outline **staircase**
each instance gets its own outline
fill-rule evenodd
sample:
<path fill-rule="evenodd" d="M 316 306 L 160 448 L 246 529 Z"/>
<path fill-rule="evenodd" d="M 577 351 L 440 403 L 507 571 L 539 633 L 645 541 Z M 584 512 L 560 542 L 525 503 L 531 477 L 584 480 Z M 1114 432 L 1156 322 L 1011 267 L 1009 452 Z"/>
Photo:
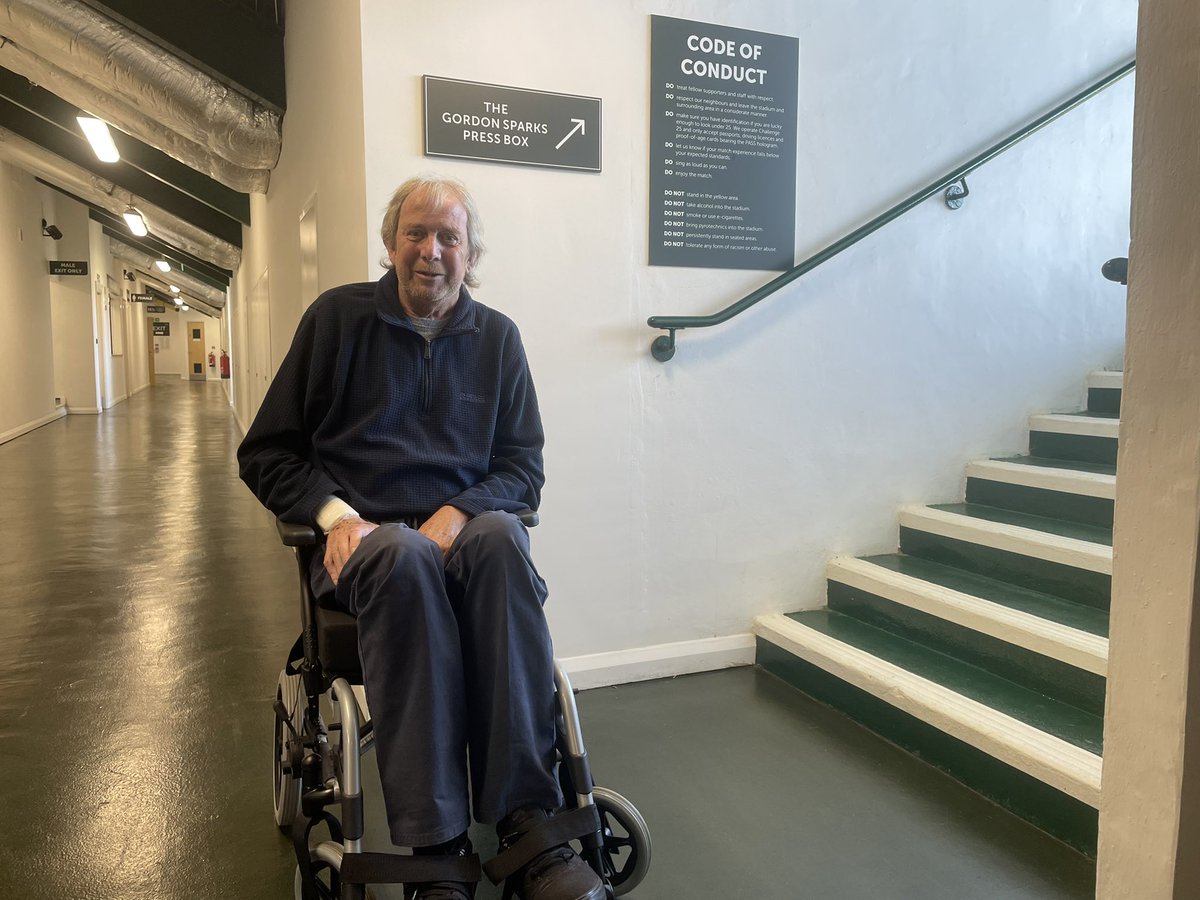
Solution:
<path fill-rule="evenodd" d="M 1112 559 L 1112 529 L 1121 372 L 1098 372 L 1088 378 L 1088 411 L 1069 415 L 1037 415 L 1030 417 L 1030 456 L 969 463 L 965 502 L 900 509 L 898 554 L 832 560 L 827 569 L 828 608 L 759 618 L 756 623 L 758 664 L 821 701 L 836 708 L 1087 854 L 1096 853 Z"/>

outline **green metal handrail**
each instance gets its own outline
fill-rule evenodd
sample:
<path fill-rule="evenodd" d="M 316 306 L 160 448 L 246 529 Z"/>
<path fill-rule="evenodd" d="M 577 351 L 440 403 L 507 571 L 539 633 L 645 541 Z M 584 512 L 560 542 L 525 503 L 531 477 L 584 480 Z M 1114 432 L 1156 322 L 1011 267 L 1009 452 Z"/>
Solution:
<path fill-rule="evenodd" d="M 706 316 L 651 316 L 646 323 L 652 328 L 666 330 L 668 334 L 658 336 L 651 344 L 652 356 L 661 362 L 671 359 L 675 351 L 675 331 L 684 329 L 713 326 L 729 320 L 833 257 L 908 211 L 938 192 L 947 191 L 947 202 L 952 203 L 966 196 L 965 176 L 1113 84 L 1135 69 L 1136 59 L 1131 59 L 1117 69 L 939 179 L 933 182 L 862 226 L 719 312 Z M 959 182 L 964 186 L 956 191 Z"/>

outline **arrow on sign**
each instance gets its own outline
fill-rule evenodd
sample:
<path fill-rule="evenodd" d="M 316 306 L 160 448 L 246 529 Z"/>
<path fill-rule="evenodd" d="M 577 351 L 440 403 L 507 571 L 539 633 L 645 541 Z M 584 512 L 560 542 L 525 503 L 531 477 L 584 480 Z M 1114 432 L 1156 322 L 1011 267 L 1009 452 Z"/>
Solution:
<path fill-rule="evenodd" d="M 571 121 L 575 123 L 575 127 L 561 140 L 558 143 L 555 147 L 556 150 L 560 149 L 577 131 L 582 135 L 586 135 L 585 128 L 585 121 L 581 119 L 572 119 Z"/>

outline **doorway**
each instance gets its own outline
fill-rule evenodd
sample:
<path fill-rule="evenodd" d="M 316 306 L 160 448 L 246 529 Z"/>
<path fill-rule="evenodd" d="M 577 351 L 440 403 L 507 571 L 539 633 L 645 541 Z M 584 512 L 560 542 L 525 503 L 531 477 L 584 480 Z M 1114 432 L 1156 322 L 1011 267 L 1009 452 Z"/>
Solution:
<path fill-rule="evenodd" d="M 158 345 L 155 339 L 154 330 L 154 319 L 148 317 L 146 321 L 146 352 L 148 368 L 148 384 L 152 387 L 155 383 L 155 372 L 156 354 Z"/>
<path fill-rule="evenodd" d="M 202 321 L 195 321 L 187 323 L 188 335 L 188 353 L 189 381 L 203 381 L 207 380 L 204 367 L 205 359 L 204 326 Z"/>

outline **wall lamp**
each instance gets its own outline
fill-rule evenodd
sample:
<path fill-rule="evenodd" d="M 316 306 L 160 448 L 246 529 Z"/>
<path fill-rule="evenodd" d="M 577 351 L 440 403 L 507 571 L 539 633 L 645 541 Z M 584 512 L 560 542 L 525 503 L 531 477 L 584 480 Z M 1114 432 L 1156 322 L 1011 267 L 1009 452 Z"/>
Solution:
<path fill-rule="evenodd" d="M 129 205 L 122 215 L 131 233 L 136 236 L 141 237 L 147 236 L 148 230 L 142 214 L 133 206 Z"/>
<path fill-rule="evenodd" d="M 57 226 L 53 225 L 48 225 L 46 219 L 43 218 L 41 223 L 42 225 L 42 234 L 44 237 L 48 237 L 56 241 L 62 239 L 63 234 Z"/>

